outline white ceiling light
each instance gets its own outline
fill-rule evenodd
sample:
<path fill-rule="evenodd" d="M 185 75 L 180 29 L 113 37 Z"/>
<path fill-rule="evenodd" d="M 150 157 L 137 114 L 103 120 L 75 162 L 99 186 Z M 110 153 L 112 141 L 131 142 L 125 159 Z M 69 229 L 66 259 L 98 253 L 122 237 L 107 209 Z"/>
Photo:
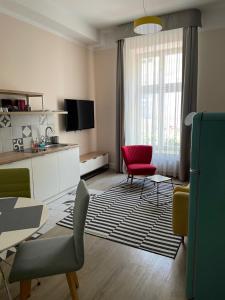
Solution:
<path fill-rule="evenodd" d="M 155 16 L 147 16 L 144 0 L 143 1 L 143 8 L 145 16 L 134 20 L 134 32 L 138 34 L 144 34 L 142 35 L 150 34 L 158 32 L 162 30 L 162 23 L 160 18 Z"/>

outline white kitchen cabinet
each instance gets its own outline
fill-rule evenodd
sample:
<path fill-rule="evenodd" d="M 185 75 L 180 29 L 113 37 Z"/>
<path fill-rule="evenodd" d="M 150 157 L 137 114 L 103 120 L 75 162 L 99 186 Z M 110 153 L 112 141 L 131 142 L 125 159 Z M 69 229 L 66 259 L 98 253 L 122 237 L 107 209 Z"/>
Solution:
<path fill-rule="evenodd" d="M 4 169 L 17 168 L 27 168 L 29 169 L 30 177 L 30 181 L 31 195 L 33 198 L 33 187 L 32 172 L 32 168 L 31 159 L 27 159 L 19 161 L 6 164 L 0 165 L 0 169 Z"/>
<path fill-rule="evenodd" d="M 79 147 L 67 149 L 53 153 L 49 153 L 29 159 L 22 160 L 15 162 L 0 165 L 0 169 L 19 168 L 28 168 L 30 173 L 31 196 L 35 199 L 40 201 L 44 201 L 48 199 L 57 197 L 57 195 L 63 195 L 66 191 L 75 187 L 79 183 L 80 177 L 80 168 L 79 151 Z"/>
<path fill-rule="evenodd" d="M 79 148 L 74 148 L 59 152 L 58 153 L 59 175 L 59 188 L 60 192 L 73 187 L 77 185 L 79 183 L 80 177 L 80 173 L 79 152 Z"/>
<path fill-rule="evenodd" d="M 50 154 L 46 154 L 38 157 L 32 158 L 33 183 L 34 185 L 34 198 L 38 200 L 42 201 L 55 195 L 59 193 L 60 192 L 59 187 L 59 174 L 58 157 L 58 153 L 54 153 Z"/>

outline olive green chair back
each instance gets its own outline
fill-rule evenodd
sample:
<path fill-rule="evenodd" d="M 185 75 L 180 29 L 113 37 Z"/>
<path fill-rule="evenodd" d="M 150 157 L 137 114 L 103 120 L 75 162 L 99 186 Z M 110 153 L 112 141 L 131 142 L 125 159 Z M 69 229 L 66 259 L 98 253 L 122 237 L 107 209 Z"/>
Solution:
<path fill-rule="evenodd" d="M 0 169 L 0 197 L 26 197 L 30 198 L 31 197 L 30 186 L 30 180 L 29 169 L 23 168 L 18 168 L 14 169 Z"/>

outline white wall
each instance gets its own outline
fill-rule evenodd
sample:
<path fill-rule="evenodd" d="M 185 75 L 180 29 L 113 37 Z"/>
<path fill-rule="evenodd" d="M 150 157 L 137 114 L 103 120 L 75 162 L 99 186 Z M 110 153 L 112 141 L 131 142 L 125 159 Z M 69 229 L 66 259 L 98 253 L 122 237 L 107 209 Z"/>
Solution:
<path fill-rule="evenodd" d="M 221 29 L 216 29 L 205 31 L 200 32 L 199 37 L 199 61 L 198 68 L 199 66 L 198 79 L 198 101 L 197 105 L 198 111 L 219 112 L 225 112 L 225 28 Z"/>

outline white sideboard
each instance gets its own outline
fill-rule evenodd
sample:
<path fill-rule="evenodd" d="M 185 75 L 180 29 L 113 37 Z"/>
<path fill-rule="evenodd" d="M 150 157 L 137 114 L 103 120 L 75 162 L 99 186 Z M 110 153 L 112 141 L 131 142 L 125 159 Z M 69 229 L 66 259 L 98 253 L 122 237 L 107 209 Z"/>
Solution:
<path fill-rule="evenodd" d="M 53 153 L 47 153 L 41 156 L 36 157 L 6 164 L 0 165 L 0 169 L 9 168 L 28 168 L 30 172 L 31 193 L 33 198 L 42 201 L 48 201 L 60 194 L 72 189 L 79 183 L 80 177 L 80 168 L 79 151 L 79 147 L 63 150 Z"/>
<path fill-rule="evenodd" d="M 80 156 L 80 175 L 82 176 L 93 171 L 102 167 L 106 165 L 108 165 L 108 153 L 104 152 L 91 152 Z"/>

